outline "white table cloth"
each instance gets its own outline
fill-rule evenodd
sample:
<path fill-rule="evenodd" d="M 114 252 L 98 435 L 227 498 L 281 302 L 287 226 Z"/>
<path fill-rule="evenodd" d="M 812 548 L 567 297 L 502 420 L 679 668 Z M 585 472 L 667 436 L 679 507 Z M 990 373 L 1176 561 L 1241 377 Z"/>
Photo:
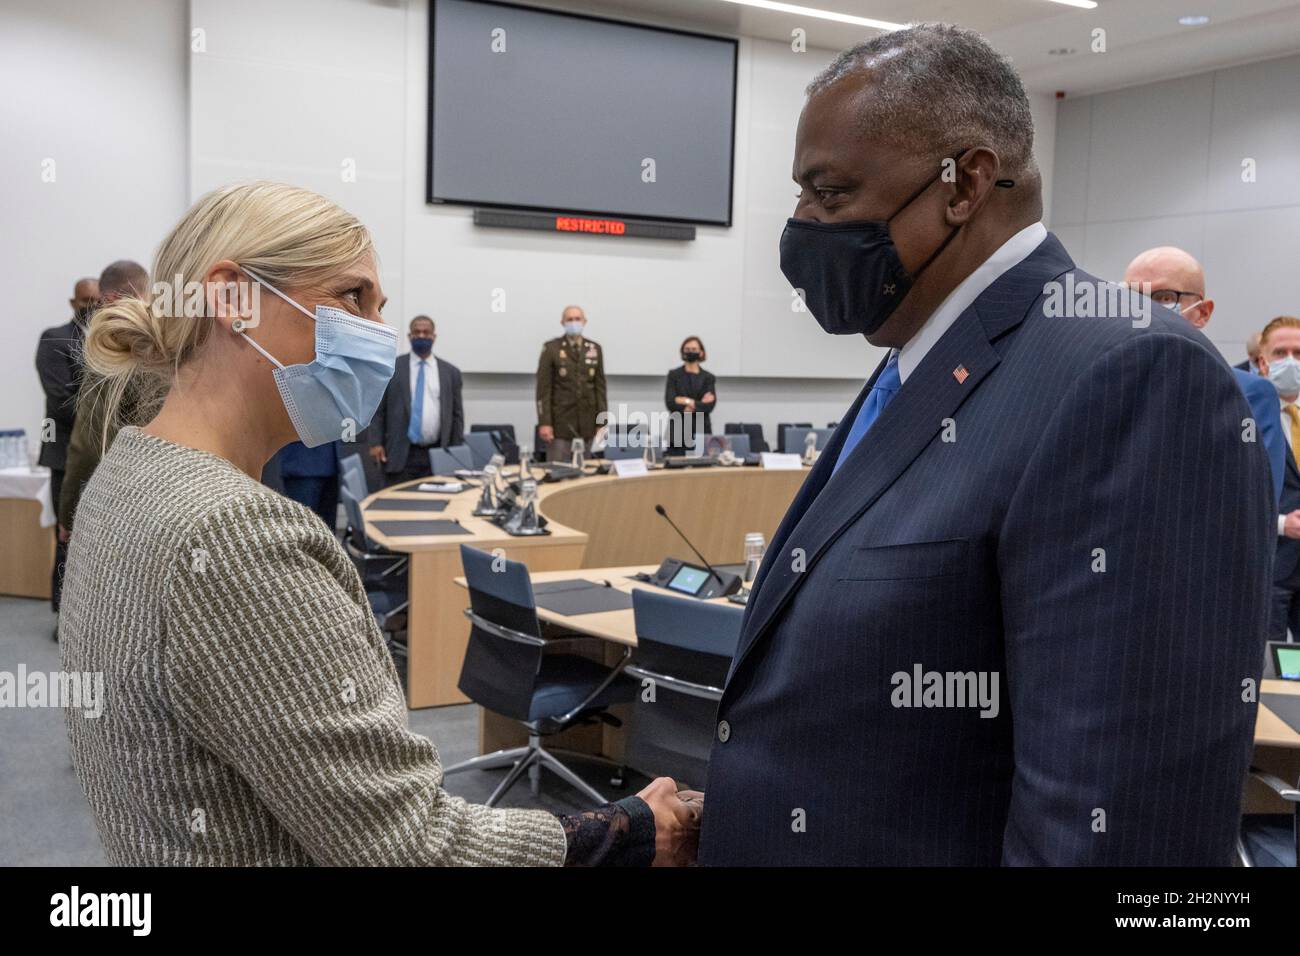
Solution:
<path fill-rule="evenodd" d="M 52 527 L 56 522 L 51 493 L 51 477 L 49 468 L 39 466 L 34 468 L 23 466 L 14 468 L 0 469 L 0 498 L 25 499 L 38 501 L 41 505 L 40 523 L 41 527 Z"/>

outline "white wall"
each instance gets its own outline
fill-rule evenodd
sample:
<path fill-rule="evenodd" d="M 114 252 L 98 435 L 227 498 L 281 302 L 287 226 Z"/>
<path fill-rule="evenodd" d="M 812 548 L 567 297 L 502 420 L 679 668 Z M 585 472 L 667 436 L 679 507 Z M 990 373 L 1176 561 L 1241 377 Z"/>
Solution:
<path fill-rule="evenodd" d="M 149 264 L 157 244 L 191 199 L 221 183 L 258 178 L 288 180 L 322 192 L 357 214 L 376 234 L 390 322 L 398 326 L 420 311 L 439 320 L 439 353 L 465 370 L 467 420 L 513 423 L 521 436 L 532 435 L 534 369 L 541 341 L 558 333 L 560 308 L 573 300 L 588 309 L 591 336 L 606 347 L 611 401 L 646 411 L 660 407 L 663 373 L 677 363 L 676 346 L 689 333 L 704 337 L 719 384 L 718 421 L 762 421 L 773 441 L 778 421 L 828 422 L 841 416 L 879 356 L 861 339 L 823 336 L 809 316 L 790 312 L 790 292 L 778 268 L 777 239 L 794 202 L 790 171 L 794 128 L 807 80 L 831 58 L 829 50 L 794 54 L 786 44 L 741 38 L 738 69 L 734 226 L 700 228 L 694 242 L 620 240 L 476 228 L 468 208 L 424 203 L 428 4 L 355 0 L 141 0 L 91 7 L 66 0 L 8 2 L 0 38 L 4 88 L 30 92 L 0 106 L 24 153 L 5 152 L 1 189 L 18 194 L 20 231 L 5 231 L 5 249 L 35 281 L 21 289 L 20 322 L 0 324 L 0 403 L 32 431 L 40 419 L 41 396 L 30 358 L 40 329 L 61 320 L 73 279 L 125 254 Z M 1034 97 L 1040 164 L 1050 180 L 1054 102 Z M 38 191 L 40 156 L 64 153 L 58 193 Z M 91 165 L 79 145 L 83 130 L 111 144 Z M 202 30 L 203 51 L 190 53 L 189 28 Z M 506 313 L 491 312 L 491 295 L 505 291 Z"/>
<path fill-rule="evenodd" d="M 0 12 L 0 192 L 0 258 L 6 271 L 6 314 L 0 324 L 0 427 L 24 427 L 32 439 L 37 437 L 45 403 L 33 362 L 40 331 L 72 318 L 68 303 L 76 278 L 98 275 L 114 259 L 132 258 L 149 267 L 157 245 L 187 205 L 187 10 L 177 0 L 133 0 L 90 6 L 82 0 L 5 0 Z M 43 181 L 43 173 L 52 168 L 53 182 Z"/>
<path fill-rule="evenodd" d="M 1300 270 L 1296 266 L 1300 237 L 1300 57 L 1286 57 L 1063 102 L 1058 110 L 1054 199 L 1054 229 L 1081 266 L 1105 278 L 1119 279 L 1132 256 L 1153 245 L 1175 245 L 1186 249 L 1202 261 L 1207 277 L 1207 294 L 1216 300 L 1216 310 L 1205 332 L 1232 363 L 1245 357 L 1244 339 L 1277 314 L 1300 314 Z M 1242 182 L 1242 161 L 1255 160 L 1256 182 Z"/>

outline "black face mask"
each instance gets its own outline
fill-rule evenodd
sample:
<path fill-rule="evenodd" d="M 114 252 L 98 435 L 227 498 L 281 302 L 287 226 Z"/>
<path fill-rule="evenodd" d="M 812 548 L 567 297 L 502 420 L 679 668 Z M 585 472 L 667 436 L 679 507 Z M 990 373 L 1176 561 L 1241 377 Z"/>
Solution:
<path fill-rule="evenodd" d="M 942 172 L 911 195 L 886 221 L 864 220 L 833 224 L 796 219 L 788 220 L 780 242 L 781 270 L 794 289 L 802 290 L 803 301 L 825 331 L 832 334 L 872 334 L 880 328 L 898 306 L 917 279 L 955 237 L 961 226 L 954 227 L 935 251 L 911 274 L 903 267 L 887 225 L 932 186 L 942 176 Z M 998 180 L 996 186 L 1010 188 L 1012 180 Z M 964 155 L 965 149 L 954 157 L 954 161 Z"/>
<path fill-rule="evenodd" d="M 697 351 L 683 351 L 681 354 L 683 361 L 687 363 L 693 363 L 701 361 L 702 357 L 701 353 Z"/>

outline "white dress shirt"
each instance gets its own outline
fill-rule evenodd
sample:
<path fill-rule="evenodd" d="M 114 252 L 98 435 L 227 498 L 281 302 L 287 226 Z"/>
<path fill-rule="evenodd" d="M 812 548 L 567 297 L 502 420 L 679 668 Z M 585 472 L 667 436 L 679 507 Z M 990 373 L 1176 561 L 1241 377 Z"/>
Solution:
<path fill-rule="evenodd" d="M 433 444 L 440 440 L 440 381 L 437 363 L 432 351 L 427 359 L 422 360 L 414 352 L 409 352 L 410 374 L 411 408 L 414 409 L 417 401 L 423 401 L 420 444 Z M 415 390 L 422 361 L 425 363 L 425 384 L 423 396 L 417 396 Z"/>
<path fill-rule="evenodd" d="M 918 367 L 925 355 L 949 329 L 959 316 L 996 280 L 1031 254 L 1047 236 L 1047 231 L 1041 221 L 1024 228 L 1011 237 L 954 289 L 910 340 L 898 352 L 898 369 L 901 383 L 905 383 L 909 375 Z"/>

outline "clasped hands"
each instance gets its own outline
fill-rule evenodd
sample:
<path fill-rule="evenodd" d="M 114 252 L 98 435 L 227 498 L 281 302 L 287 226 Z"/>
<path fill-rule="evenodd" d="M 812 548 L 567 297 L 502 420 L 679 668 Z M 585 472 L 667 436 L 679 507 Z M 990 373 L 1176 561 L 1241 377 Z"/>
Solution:
<path fill-rule="evenodd" d="M 704 794 L 698 791 L 678 789 L 674 779 L 667 777 L 658 777 L 637 794 L 653 811 L 656 828 L 654 866 L 689 866 L 695 864 L 704 803 Z"/>

